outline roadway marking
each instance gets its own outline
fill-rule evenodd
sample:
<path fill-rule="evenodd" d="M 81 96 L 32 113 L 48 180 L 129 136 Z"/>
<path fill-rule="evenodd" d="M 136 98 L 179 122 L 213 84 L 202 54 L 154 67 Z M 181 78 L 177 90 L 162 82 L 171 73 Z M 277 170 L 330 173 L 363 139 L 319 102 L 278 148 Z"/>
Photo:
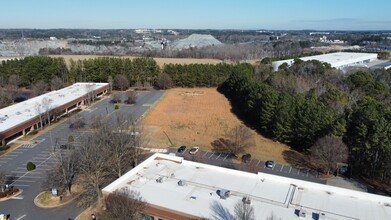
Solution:
<path fill-rule="evenodd" d="M 282 171 L 282 170 L 284 166 L 285 165 L 282 165 L 280 171 L 281 173 Z"/>
<path fill-rule="evenodd" d="M 24 198 L 23 196 L 15 196 L 17 197 L 12 197 L 9 199 L 16 199 L 20 200 Z"/>
<path fill-rule="evenodd" d="M 29 187 L 30 185 L 16 184 L 11 183 L 10 185 L 18 187 Z"/>
<path fill-rule="evenodd" d="M 204 155 L 201 157 L 204 157 L 208 152 L 207 150 Z"/>
<path fill-rule="evenodd" d="M 216 160 L 220 157 L 221 153 L 220 153 L 216 159 L 215 157 Z"/>
<path fill-rule="evenodd" d="M 298 175 L 299 175 L 301 167 L 300 169 L 299 167 L 297 174 Z"/>
<path fill-rule="evenodd" d="M 225 161 L 228 157 L 230 155 L 227 154 L 225 158 L 222 160 Z"/>
<path fill-rule="evenodd" d="M 258 162 L 256 166 L 258 166 L 261 161 L 259 159 Z"/>
<path fill-rule="evenodd" d="M 214 154 L 213 152 L 209 157 L 208 159 L 210 159 Z"/>
<path fill-rule="evenodd" d="M 25 214 L 20 217 L 15 220 L 19 220 L 27 216 L 27 214 Z"/>
<path fill-rule="evenodd" d="M 306 176 L 308 177 L 308 175 L 310 170 L 308 168 Z"/>
<path fill-rule="evenodd" d="M 290 173 L 291 173 L 292 167 L 290 167 L 289 172 Z"/>

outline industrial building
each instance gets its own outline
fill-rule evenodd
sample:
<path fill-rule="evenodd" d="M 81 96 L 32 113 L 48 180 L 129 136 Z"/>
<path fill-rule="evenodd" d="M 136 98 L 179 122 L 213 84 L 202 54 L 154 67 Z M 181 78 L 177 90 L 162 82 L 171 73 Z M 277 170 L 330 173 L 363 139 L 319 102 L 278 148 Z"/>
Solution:
<path fill-rule="evenodd" d="M 7 107 L 0 109 L 0 144 L 3 146 L 9 142 L 17 138 L 25 135 L 32 131 L 41 127 L 48 123 L 55 118 L 57 118 L 67 114 L 70 112 L 75 110 L 81 106 L 90 102 L 96 97 L 100 97 L 107 93 L 109 87 L 109 83 L 77 83 L 65 88 L 47 93 Z"/>
<path fill-rule="evenodd" d="M 260 172 L 256 174 L 199 163 L 185 160 L 181 157 L 156 153 L 152 156 L 106 187 L 102 190 L 103 198 L 107 198 L 112 192 L 125 188 L 139 192 L 147 204 L 146 208 L 143 212 L 145 219 L 163 220 L 186 219 L 212 219 L 218 211 L 228 212 L 234 216 L 234 205 L 243 203 L 252 205 L 255 219 L 267 219 L 272 216 L 276 219 L 285 219 L 322 220 L 331 219 L 335 220 L 370 219 L 382 220 L 391 219 L 391 198 L 383 196 L 356 191 L 320 184 L 268 174 Z"/>
<path fill-rule="evenodd" d="M 338 52 L 334 53 L 330 53 L 328 54 L 318 55 L 298 58 L 304 61 L 316 60 L 322 62 L 328 63 L 334 68 L 343 70 L 344 68 L 349 67 L 355 66 L 366 67 L 367 64 L 376 60 L 377 60 L 377 53 L 362 53 L 342 52 Z M 294 64 L 294 59 L 286 59 L 288 60 L 283 60 L 272 62 L 273 71 L 277 71 L 282 64 L 287 63 L 289 67 Z"/>

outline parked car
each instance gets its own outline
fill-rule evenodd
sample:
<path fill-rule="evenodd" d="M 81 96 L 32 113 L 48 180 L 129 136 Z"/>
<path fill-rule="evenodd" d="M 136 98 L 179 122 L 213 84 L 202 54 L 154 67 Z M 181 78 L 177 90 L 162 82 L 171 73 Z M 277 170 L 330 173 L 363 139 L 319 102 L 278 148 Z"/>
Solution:
<path fill-rule="evenodd" d="M 177 153 L 181 154 L 186 150 L 186 146 L 182 145 L 184 146 L 180 146 L 177 151 Z"/>
<path fill-rule="evenodd" d="M 273 168 L 275 165 L 274 161 L 266 161 L 265 166 L 268 168 Z"/>
<path fill-rule="evenodd" d="M 191 148 L 189 152 L 189 154 L 195 155 L 193 154 L 195 154 L 199 151 L 199 147 L 197 146 L 195 146 Z"/>
<path fill-rule="evenodd" d="M 249 154 L 244 154 L 241 159 L 243 163 L 246 163 L 250 161 L 251 159 L 251 154 L 247 153 Z"/>

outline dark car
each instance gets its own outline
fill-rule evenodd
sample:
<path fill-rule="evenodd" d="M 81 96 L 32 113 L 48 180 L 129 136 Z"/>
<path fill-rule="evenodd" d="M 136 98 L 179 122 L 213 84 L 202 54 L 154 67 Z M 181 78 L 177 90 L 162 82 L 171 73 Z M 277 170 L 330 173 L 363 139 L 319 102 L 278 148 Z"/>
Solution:
<path fill-rule="evenodd" d="M 266 161 L 265 166 L 268 168 L 273 168 L 275 164 L 274 161 Z"/>
<path fill-rule="evenodd" d="M 177 151 L 177 153 L 181 154 L 186 150 L 186 146 L 180 146 Z"/>
<path fill-rule="evenodd" d="M 243 163 L 246 163 L 250 161 L 251 159 L 251 154 L 244 154 L 241 159 Z"/>

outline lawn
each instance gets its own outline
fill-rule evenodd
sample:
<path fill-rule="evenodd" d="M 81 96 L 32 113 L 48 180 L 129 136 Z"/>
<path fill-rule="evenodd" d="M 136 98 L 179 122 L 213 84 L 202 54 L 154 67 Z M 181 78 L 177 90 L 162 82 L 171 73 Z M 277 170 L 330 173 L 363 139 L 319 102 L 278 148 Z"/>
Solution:
<path fill-rule="evenodd" d="M 225 96 L 219 93 L 216 88 L 176 88 L 168 90 L 157 106 L 153 106 L 151 110 L 143 120 L 144 127 L 149 132 L 149 146 L 162 148 L 173 147 L 178 147 L 182 145 L 192 146 L 196 145 L 205 150 L 212 150 L 210 143 L 214 140 L 222 136 L 228 130 L 242 123 L 231 111 L 231 107 L 230 103 Z M 291 152 L 289 146 L 273 141 L 253 131 L 255 139 L 255 145 L 245 151 L 251 153 L 253 157 L 263 160 L 273 160 L 279 163 L 287 164 L 285 153 Z"/>

